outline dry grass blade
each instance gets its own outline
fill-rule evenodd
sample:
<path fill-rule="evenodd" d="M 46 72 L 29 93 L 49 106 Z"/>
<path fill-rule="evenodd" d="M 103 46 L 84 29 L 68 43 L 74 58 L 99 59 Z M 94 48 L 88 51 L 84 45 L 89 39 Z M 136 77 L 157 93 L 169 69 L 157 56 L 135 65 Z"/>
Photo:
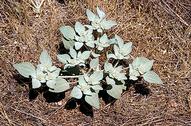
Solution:
<path fill-rule="evenodd" d="M 34 12 L 38 14 L 41 12 L 41 8 L 43 4 L 44 0 L 31 0 L 31 4 L 32 2 Z"/>

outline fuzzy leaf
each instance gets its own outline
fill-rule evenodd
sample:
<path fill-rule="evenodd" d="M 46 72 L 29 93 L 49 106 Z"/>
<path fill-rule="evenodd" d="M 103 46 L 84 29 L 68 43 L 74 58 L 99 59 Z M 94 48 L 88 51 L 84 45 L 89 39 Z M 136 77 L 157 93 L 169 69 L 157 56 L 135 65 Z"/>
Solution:
<path fill-rule="evenodd" d="M 97 7 L 97 11 L 99 18 L 103 19 L 106 15 L 99 7 Z"/>
<path fill-rule="evenodd" d="M 101 79 L 102 81 L 103 77 L 103 71 L 95 71 L 90 77 L 90 78 L 92 82 L 92 84 L 98 84 Z"/>
<path fill-rule="evenodd" d="M 86 10 L 86 14 L 87 16 L 89 21 L 94 21 L 94 20 L 96 16 L 93 12 L 88 9 Z"/>
<path fill-rule="evenodd" d="M 107 93 L 111 96 L 116 99 L 119 99 L 120 98 L 124 88 L 124 85 L 112 85 L 112 89 L 108 90 L 107 89 Z"/>
<path fill-rule="evenodd" d="M 49 91 L 56 93 L 57 93 L 63 92 L 69 89 L 70 88 L 69 84 L 66 80 L 61 78 L 62 77 L 60 77 L 56 79 L 56 82 L 54 86 L 53 85 L 53 89 L 49 89 Z"/>
<path fill-rule="evenodd" d="M 97 69 L 98 65 L 99 67 L 99 59 L 97 57 L 96 59 L 92 59 L 90 63 L 90 68 L 95 69 L 93 70 Z"/>
<path fill-rule="evenodd" d="M 85 27 L 79 22 L 76 22 L 75 25 L 75 31 L 80 35 L 85 31 Z"/>
<path fill-rule="evenodd" d="M 61 55 L 57 55 L 58 60 L 63 63 L 66 64 L 69 59 L 71 59 L 71 57 L 67 54 L 59 54 Z"/>
<path fill-rule="evenodd" d="M 132 65 L 133 64 L 129 64 L 129 74 L 130 78 L 128 79 L 133 80 L 137 80 L 139 78 L 136 78 L 140 76 L 140 72 L 139 74 L 138 70 L 134 69 Z"/>
<path fill-rule="evenodd" d="M 41 84 L 39 80 L 33 78 L 32 81 L 32 89 L 35 89 L 41 87 Z"/>
<path fill-rule="evenodd" d="M 140 66 L 138 69 L 141 74 L 143 74 L 151 70 L 152 66 L 153 66 L 154 60 L 150 60 L 145 63 L 141 65 Z"/>
<path fill-rule="evenodd" d="M 83 43 L 81 42 L 75 42 L 75 49 L 78 50 L 83 46 Z"/>
<path fill-rule="evenodd" d="M 147 72 L 143 75 L 143 79 L 148 82 L 150 83 L 163 84 L 163 83 L 159 76 L 153 71 L 149 71 Z"/>
<path fill-rule="evenodd" d="M 150 61 L 150 60 L 144 57 L 136 57 L 133 61 L 133 63 L 132 64 L 134 69 L 137 69 L 140 65 L 145 64 L 145 63 Z"/>
<path fill-rule="evenodd" d="M 74 39 L 75 35 L 76 35 L 74 29 L 70 26 L 61 26 L 63 27 L 59 27 L 61 28 L 59 29 L 65 38 L 69 40 Z"/>
<path fill-rule="evenodd" d="M 91 52 L 89 51 L 84 51 L 79 57 L 80 59 L 85 60 L 89 58 Z"/>
<path fill-rule="evenodd" d="M 104 89 L 100 86 L 102 85 L 95 85 L 90 87 L 92 88 L 92 89 L 96 91 L 102 90 Z"/>
<path fill-rule="evenodd" d="M 43 50 L 40 56 L 40 63 L 44 65 L 52 66 L 52 61 L 50 56 L 46 50 Z"/>
<path fill-rule="evenodd" d="M 27 78 L 30 78 L 28 77 L 36 74 L 35 68 L 31 63 L 27 62 L 22 62 L 24 63 L 18 63 L 13 65 L 14 68 L 23 76 Z"/>
<path fill-rule="evenodd" d="M 95 44 L 93 42 L 89 41 L 85 43 L 88 47 L 94 48 Z"/>
<path fill-rule="evenodd" d="M 77 52 L 72 48 L 70 48 L 70 52 L 69 52 L 72 58 L 75 59 L 77 58 Z"/>
<path fill-rule="evenodd" d="M 85 97 L 85 101 L 90 105 L 96 108 L 97 109 L 99 109 L 99 101 L 98 94 L 96 93 L 92 93 L 91 97 L 90 95 L 86 95 Z"/>
<path fill-rule="evenodd" d="M 115 36 L 116 41 L 117 39 L 117 43 L 119 47 L 119 48 L 123 48 L 124 46 L 124 42 L 122 38 L 120 36 L 116 35 Z"/>
<path fill-rule="evenodd" d="M 101 23 L 102 28 L 107 30 L 111 28 L 116 25 L 118 24 L 114 21 L 110 20 L 103 20 Z"/>
<path fill-rule="evenodd" d="M 76 41 L 71 40 L 67 40 L 63 37 L 62 36 L 62 41 L 64 45 L 65 48 L 68 49 L 69 49 L 74 46 L 75 42 Z"/>
<path fill-rule="evenodd" d="M 56 80 L 48 80 L 46 83 L 46 84 L 49 88 L 54 89 L 55 83 L 56 85 Z"/>
<path fill-rule="evenodd" d="M 82 93 L 82 92 L 79 88 L 75 86 L 72 90 L 70 96 L 77 99 L 81 99 L 83 94 Z"/>
<path fill-rule="evenodd" d="M 108 42 L 108 38 L 106 34 L 105 34 L 101 36 L 100 41 L 102 43 Z"/>
<path fill-rule="evenodd" d="M 132 42 L 127 42 L 129 43 L 124 44 L 124 46 L 121 50 L 124 56 L 125 54 L 125 56 L 131 53 L 132 49 Z"/>
<path fill-rule="evenodd" d="M 115 81 L 112 79 L 108 77 L 106 77 L 107 84 L 109 84 L 113 87 L 111 88 L 113 89 L 107 90 L 107 93 L 111 96 L 116 99 L 119 99 L 120 98 L 123 91 L 124 90 L 127 88 L 122 84 L 123 85 L 116 85 Z"/>

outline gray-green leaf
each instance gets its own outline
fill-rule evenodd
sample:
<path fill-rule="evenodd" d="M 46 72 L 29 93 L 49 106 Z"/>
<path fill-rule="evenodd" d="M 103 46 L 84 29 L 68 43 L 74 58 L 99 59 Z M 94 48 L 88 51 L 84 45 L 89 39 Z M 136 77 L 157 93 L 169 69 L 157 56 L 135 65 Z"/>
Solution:
<path fill-rule="evenodd" d="M 97 69 L 98 65 L 99 67 L 99 59 L 97 57 L 96 59 L 92 59 L 90 63 L 90 68 L 95 69 L 93 70 Z"/>
<path fill-rule="evenodd" d="M 99 7 L 97 7 L 97 11 L 99 18 L 103 19 L 106 15 Z"/>
<path fill-rule="evenodd" d="M 14 68 L 23 76 L 27 78 L 30 78 L 28 77 L 36 74 L 35 68 L 31 63 L 27 62 L 22 62 L 24 63 L 18 63 L 13 65 Z"/>
<path fill-rule="evenodd" d="M 76 35 L 74 29 L 70 26 L 63 26 L 59 28 L 59 29 L 65 38 L 69 40 L 74 39 L 75 35 Z"/>
<path fill-rule="evenodd" d="M 32 80 L 32 89 L 36 89 L 40 87 L 41 87 L 41 85 L 40 81 L 34 78 Z"/>
<path fill-rule="evenodd" d="M 101 23 L 101 27 L 104 29 L 108 30 L 109 29 L 118 24 L 114 21 L 110 20 L 103 20 Z"/>
<path fill-rule="evenodd" d="M 89 104 L 97 109 L 99 109 L 99 101 L 98 94 L 96 93 L 92 93 L 92 95 L 86 95 L 85 97 L 85 101 Z"/>
<path fill-rule="evenodd" d="M 148 82 L 150 83 L 163 84 L 163 83 L 159 76 L 153 71 L 149 71 L 147 72 L 143 75 L 143 79 Z"/>
<path fill-rule="evenodd" d="M 84 31 L 85 33 L 85 26 L 80 23 L 81 22 L 76 22 L 75 25 L 75 30 L 80 36 Z"/>
<path fill-rule="evenodd" d="M 74 40 L 67 40 L 63 37 L 62 36 L 62 41 L 64 45 L 65 48 L 68 49 L 69 49 L 74 46 L 75 42 Z"/>
<path fill-rule="evenodd" d="M 96 16 L 93 12 L 88 9 L 86 10 L 86 14 L 87 16 L 89 21 L 94 21 L 94 20 Z"/>
<path fill-rule="evenodd" d="M 70 96 L 77 99 L 81 99 L 83 94 L 82 95 L 82 91 L 80 90 L 81 89 L 75 86 L 72 90 Z"/>
<path fill-rule="evenodd" d="M 153 66 L 154 60 L 150 60 L 145 63 L 141 65 L 140 66 L 138 69 L 141 74 L 143 74 L 151 70 L 152 66 Z"/>
<path fill-rule="evenodd" d="M 56 82 L 54 86 L 53 85 L 53 89 L 49 89 L 49 91 L 57 93 L 63 92 L 69 89 L 70 88 L 69 84 L 66 80 L 59 77 L 56 79 Z"/>
<path fill-rule="evenodd" d="M 114 80 L 108 77 L 105 79 L 107 80 L 107 84 L 111 84 L 112 85 L 112 89 L 108 90 L 107 89 L 107 93 L 111 96 L 116 99 L 119 99 L 120 98 L 123 91 L 124 90 L 127 88 L 122 84 L 123 85 L 116 85 Z"/>
<path fill-rule="evenodd" d="M 52 66 L 52 62 L 51 58 L 48 53 L 44 48 L 40 56 L 40 63 L 44 65 Z"/>

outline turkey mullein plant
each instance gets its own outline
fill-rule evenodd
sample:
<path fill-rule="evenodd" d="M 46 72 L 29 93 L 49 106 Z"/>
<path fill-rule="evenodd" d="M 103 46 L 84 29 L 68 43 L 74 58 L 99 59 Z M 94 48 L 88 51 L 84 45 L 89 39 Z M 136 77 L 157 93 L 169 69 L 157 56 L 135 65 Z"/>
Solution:
<path fill-rule="evenodd" d="M 32 78 L 32 88 L 37 89 L 41 87 L 43 83 L 48 87 L 50 92 L 54 92 L 56 93 L 63 92 L 71 90 L 70 97 L 77 99 L 83 99 L 90 105 L 98 109 L 99 107 L 99 91 L 105 90 L 107 94 L 116 99 L 119 99 L 123 92 L 126 90 L 127 80 L 137 81 L 140 78 L 148 82 L 152 83 L 161 84 L 163 83 L 159 76 L 154 72 L 152 68 L 154 60 L 150 60 L 142 56 L 134 58 L 130 55 L 132 51 L 133 42 L 127 42 L 122 39 L 119 35 L 107 36 L 108 30 L 117 25 L 116 21 L 108 20 L 106 18 L 106 14 L 97 6 L 97 15 L 88 9 L 86 10 L 86 14 L 90 23 L 85 25 L 79 22 L 75 22 L 74 28 L 70 26 L 64 26 L 60 27 L 60 31 L 62 35 L 62 39 L 65 49 L 68 50 L 68 53 L 62 54 L 58 54 L 57 58 L 63 65 L 63 67 L 59 68 L 53 65 L 51 58 L 45 48 L 42 52 L 40 56 L 40 61 L 37 67 L 33 66 L 30 62 L 17 63 L 13 65 L 16 70 L 24 77 L 28 78 Z M 77 68 L 79 70 L 78 74 L 74 73 L 70 71 L 69 75 L 64 75 L 63 71 L 68 71 L 73 68 Z M 105 57 L 105 61 L 101 60 L 100 61 L 101 57 Z M 110 88 L 105 88 L 104 89 L 105 85 L 112 87 Z M 128 66 L 123 63 L 124 62 L 129 63 Z M 73 79 L 74 83 L 71 83 L 71 79 Z"/>

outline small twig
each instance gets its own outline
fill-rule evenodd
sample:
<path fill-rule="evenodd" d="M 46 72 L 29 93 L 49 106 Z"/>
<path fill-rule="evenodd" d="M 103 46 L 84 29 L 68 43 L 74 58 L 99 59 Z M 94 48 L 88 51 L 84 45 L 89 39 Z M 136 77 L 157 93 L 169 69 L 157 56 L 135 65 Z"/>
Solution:
<path fill-rule="evenodd" d="M 48 121 L 44 119 L 39 117 L 27 112 L 16 109 L 12 107 L 10 108 L 20 113 L 22 113 L 26 115 L 27 115 L 40 120 L 44 122 L 46 122 Z"/>
<path fill-rule="evenodd" d="M 167 4 L 164 0 L 161 1 L 166 5 L 168 9 L 178 17 L 181 22 L 187 26 L 189 26 L 189 24 L 178 14 Z"/>
<path fill-rule="evenodd" d="M 3 105 L 1 104 L 0 103 L 1 109 L 0 113 L 5 117 L 5 119 L 9 122 L 7 123 L 11 126 L 12 125 L 14 125 L 10 119 L 9 118 L 5 110 L 4 109 Z"/>

